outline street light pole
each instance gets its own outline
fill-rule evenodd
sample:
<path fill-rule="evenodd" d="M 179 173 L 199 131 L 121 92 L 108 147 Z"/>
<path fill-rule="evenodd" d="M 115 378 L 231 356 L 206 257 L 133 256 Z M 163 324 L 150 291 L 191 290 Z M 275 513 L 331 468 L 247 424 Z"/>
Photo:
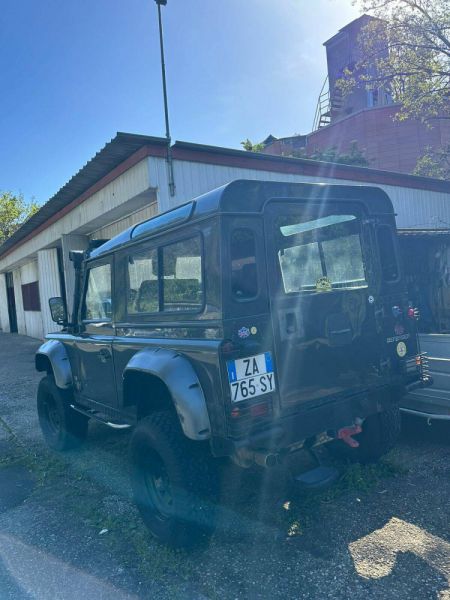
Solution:
<path fill-rule="evenodd" d="M 168 168 L 169 188 L 171 197 L 175 195 L 175 186 L 172 155 L 168 105 L 167 91 L 164 53 L 163 32 L 161 9 L 162 4 L 164 7 L 167 3 L 167 0 L 155 0 L 157 5 L 158 13 L 161 61 L 162 81 L 163 88 L 164 108 L 167 145 L 167 160 Z"/>

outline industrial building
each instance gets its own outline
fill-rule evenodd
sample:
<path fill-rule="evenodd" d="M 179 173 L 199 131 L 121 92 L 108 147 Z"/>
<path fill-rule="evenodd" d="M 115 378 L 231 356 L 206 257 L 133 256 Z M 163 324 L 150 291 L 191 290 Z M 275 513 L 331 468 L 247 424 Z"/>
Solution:
<path fill-rule="evenodd" d="M 99 152 L 0 247 L 0 324 L 3 332 L 15 332 L 37 338 L 56 328 L 50 317 L 48 299 L 54 296 L 65 296 L 70 309 L 74 282 L 72 265 L 69 260 L 69 250 L 86 248 L 93 239 L 109 239 L 134 224 L 191 199 L 235 179 L 321 182 L 375 185 L 385 189 L 393 202 L 402 236 L 402 245 L 411 293 L 418 297 L 413 299 L 425 307 L 425 318 L 440 330 L 450 329 L 449 272 L 448 242 L 450 234 L 450 182 L 360 167 L 269 155 L 181 142 L 177 142 L 171 148 L 176 192 L 171 196 L 168 177 L 167 144 L 165 139 L 125 133 L 119 133 Z"/>

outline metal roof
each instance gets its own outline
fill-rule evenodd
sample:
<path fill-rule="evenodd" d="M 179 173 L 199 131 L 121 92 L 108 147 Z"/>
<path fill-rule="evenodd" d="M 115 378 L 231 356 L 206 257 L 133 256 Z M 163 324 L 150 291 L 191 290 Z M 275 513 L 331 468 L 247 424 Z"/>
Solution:
<path fill-rule="evenodd" d="M 118 132 L 114 138 L 109 142 L 90 160 L 50 199 L 11 236 L 0 247 L 0 256 L 13 246 L 31 233 L 56 213 L 77 198 L 137 151 L 148 144 L 166 146 L 168 142 L 163 138 Z"/>
<path fill-rule="evenodd" d="M 170 229 L 179 227 L 187 223 L 202 219 L 214 214 L 224 213 L 261 214 L 267 201 L 307 200 L 313 202 L 341 201 L 358 202 L 364 205 L 369 214 L 394 215 L 392 204 L 386 193 L 380 188 L 362 185 L 313 183 L 299 183 L 240 179 L 231 182 L 208 192 L 180 206 L 171 209 L 127 229 L 98 247 L 89 254 L 93 259 L 116 250 L 141 238 L 156 236 Z"/>
<path fill-rule="evenodd" d="M 402 236 L 413 237 L 441 237 L 450 236 L 450 229 L 398 229 L 398 234 Z"/>

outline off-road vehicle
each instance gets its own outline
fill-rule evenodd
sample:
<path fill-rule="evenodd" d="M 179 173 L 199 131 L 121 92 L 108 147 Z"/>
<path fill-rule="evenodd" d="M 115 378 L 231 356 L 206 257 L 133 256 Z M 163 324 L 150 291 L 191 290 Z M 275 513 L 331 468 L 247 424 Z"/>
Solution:
<path fill-rule="evenodd" d="M 319 443 L 339 440 L 357 460 L 375 460 L 393 446 L 399 431 L 399 397 L 424 381 L 415 331 L 416 312 L 409 304 L 400 268 L 393 207 L 385 192 L 375 187 L 302 183 L 298 184 L 238 180 L 131 228 L 84 254 L 72 252 L 76 278 L 73 313 L 69 321 L 62 298 L 49 300 L 54 320 L 64 328 L 50 335 L 36 354 L 36 368 L 46 373 L 38 389 L 38 415 L 44 435 L 50 447 L 61 450 L 76 446 L 86 437 L 89 419 L 97 419 L 115 428 L 134 427 L 130 444 L 132 483 L 136 502 L 149 529 L 160 539 L 174 545 L 188 543 L 197 532 L 211 527 L 210 510 L 217 459 L 227 457 L 243 468 L 258 465 L 267 468 L 289 460 L 295 452 L 312 452 Z M 305 473 L 292 473 L 299 485 L 318 486 L 333 480 L 336 471 L 320 464 Z"/>

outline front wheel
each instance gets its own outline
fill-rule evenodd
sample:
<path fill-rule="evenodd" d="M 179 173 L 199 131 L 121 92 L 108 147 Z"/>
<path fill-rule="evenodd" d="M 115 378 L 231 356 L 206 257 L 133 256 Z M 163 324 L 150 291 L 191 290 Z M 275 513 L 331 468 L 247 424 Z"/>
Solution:
<path fill-rule="evenodd" d="M 130 454 L 132 465 L 132 473 L 131 480 L 135 502 L 147 527 L 156 538 L 173 547 L 188 546 L 212 531 L 214 522 L 214 471 L 212 461 L 202 443 L 189 441 L 183 434 L 176 414 L 169 411 L 160 411 L 152 414 L 142 419 L 135 428 L 130 444 Z"/>
<path fill-rule="evenodd" d="M 55 450 L 61 451 L 71 449 L 77 447 L 82 444 L 87 435 L 88 425 L 88 418 L 74 411 L 69 404 L 69 394 L 64 390 L 59 389 L 54 380 L 53 376 L 48 375 L 40 381 L 37 397 L 37 407 L 39 422 L 43 435 L 48 446 Z"/>

